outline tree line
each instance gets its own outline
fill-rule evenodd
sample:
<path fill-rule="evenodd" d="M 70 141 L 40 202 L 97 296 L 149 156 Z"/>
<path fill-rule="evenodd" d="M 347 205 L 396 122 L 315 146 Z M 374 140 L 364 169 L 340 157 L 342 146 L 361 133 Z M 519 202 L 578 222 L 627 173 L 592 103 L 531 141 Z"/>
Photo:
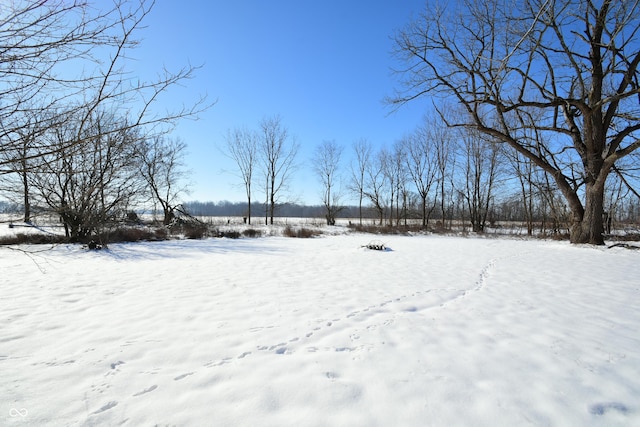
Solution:
<path fill-rule="evenodd" d="M 417 128 L 386 147 L 375 148 L 364 139 L 347 146 L 330 139 L 317 144 L 311 166 L 323 188 L 321 201 L 326 222 L 331 225 L 344 210 L 347 193 L 358 201 L 358 217 L 363 218 L 367 209 L 374 211 L 378 222 L 397 225 L 417 217 L 426 228 L 435 219 L 443 226 L 455 220 L 469 222 L 473 230 L 481 231 L 495 219 L 522 220 L 531 234 L 536 221 L 548 222 L 555 231 L 567 230 L 573 243 L 602 244 L 612 221 L 637 220 L 640 131 L 640 53 L 637 48 L 640 29 L 640 6 L 637 2 L 570 0 L 462 1 L 451 4 L 427 3 L 423 14 L 393 34 L 399 87 L 386 101 L 393 108 L 428 98 L 433 110 Z M 163 213 L 164 222 L 170 221 L 182 190 L 184 143 L 169 136 L 177 120 L 194 116 L 208 106 L 203 98 L 177 111 L 155 114 L 153 106 L 167 90 L 192 78 L 197 68 L 189 66 L 175 72 L 164 71 L 156 81 L 136 80 L 127 73 L 125 59 L 140 42 L 135 38 L 154 2 L 117 0 L 108 7 L 80 2 L 10 2 L 0 10 L 0 192 L 23 206 L 25 221 L 30 219 L 32 207 L 45 208 L 58 214 L 70 239 L 81 240 L 140 206 L 156 205 Z M 248 220 L 255 216 L 253 194 L 264 193 L 264 223 L 272 223 L 278 207 L 283 205 L 295 169 L 299 145 L 279 116 L 265 117 L 255 129 L 237 128 L 227 131 L 225 152 L 234 159 L 246 191 Z M 345 166 L 344 150 L 350 150 L 353 160 Z"/>
<path fill-rule="evenodd" d="M 478 132 L 449 127 L 438 114 L 425 115 L 424 122 L 389 146 L 378 148 L 363 138 L 345 146 L 329 139 L 318 143 L 309 162 L 322 189 L 318 207 L 284 202 L 276 205 L 279 216 L 324 217 L 329 225 L 339 217 L 353 219 L 362 224 L 363 220 L 375 219 L 378 224 L 395 226 L 420 224 L 424 228 L 450 228 L 466 222 L 473 232 L 482 232 L 500 222 L 521 223 L 529 235 L 537 231 L 555 234 L 568 234 L 570 230 L 570 210 L 552 177 L 525 157 L 511 151 L 498 141 Z M 605 223 L 608 233 L 614 220 L 619 223 L 637 223 L 640 219 L 640 201 L 627 180 L 617 174 L 610 177 L 605 192 Z M 249 180 L 260 167 L 258 146 L 260 135 L 243 128 L 228 132 L 227 146 L 230 155 L 243 170 L 247 193 L 259 179 Z M 227 202 L 211 203 L 192 202 L 186 205 L 199 215 L 236 216 L 249 217 L 255 211 L 273 212 L 269 204 L 252 201 L 251 205 Z M 238 160 L 248 158 L 238 138 L 240 134 L 247 138 L 241 141 L 254 141 L 254 162 L 243 163 L 244 170 Z M 351 162 L 344 162 L 345 154 L 350 154 Z"/>
<path fill-rule="evenodd" d="M 506 171 L 518 180 L 522 217 L 530 227 L 536 212 L 541 210 L 560 226 L 566 226 L 573 243 L 602 244 L 612 216 L 633 212 L 640 194 L 637 188 L 640 140 L 640 53 L 639 49 L 640 5 L 636 2 L 571 0 L 479 1 L 464 0 L 451 3 L 428 2 L 423 13 L 394 34 L 395 54 L 400 65 L 394 71 L 401 85 L 386 101 L 397 108 L 427 97 L 446 129 L 435 123 L 376 153 L 364 142 L 355 146 L 356 163 L 350 181 L 361 203 L 365 199 L 378 213 L 379 219 L 399 222 L 405 216 L 412 197 L 418 197 L 424 225 L 436 208 L 444 219 L 455 205 L 477 231 L 483 229 L 495 203 L 497 190 Z M 338 209 L 334 178 L 340 150 L 334 142 L 321 144 L 313 165 L 325 189 L 324 203 L 329 224 Z M 261 161 L 268 162 L 264 148 Z M 407 192 L 409 180 L 415 188 Z M 266 163 L 262 173 L 269 174 Z"/>

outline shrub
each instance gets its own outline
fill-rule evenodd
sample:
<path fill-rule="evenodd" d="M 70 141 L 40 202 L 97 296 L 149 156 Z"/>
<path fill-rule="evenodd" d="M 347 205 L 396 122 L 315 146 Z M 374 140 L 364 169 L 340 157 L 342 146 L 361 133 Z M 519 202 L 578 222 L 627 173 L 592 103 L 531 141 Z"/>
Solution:
<path fill-rule="evenodd" d="M 184 234 L 187 239 L 201 239 L 207 236 L 207 232 L 208 230 L 206 224 L 192 224 L 191 223 L 183 225 L 183 230 Z"/>
<path fill-rule="evenodd" d="M 149 240 L 157 240 L 154 231 L 145 228 L 129 227 L 120 227 L 100 235 L 97 240 L 103 243 L 134 242 Z"/>
<path fill-rule="evenodd" d="M 369 225 L 349 224 L 349 228 L 357 232 L 372 234 L 391 235 L 406 235 L 411 233 L 415 233 L 424 232 L 425 228 L 420 225 L 401 225 L 397 226 L 385 225 Z"/>
<path fill-rule="evenodd" d="M 191 216 L 187 216 L 185 217 L 175 217 L 169 225 L 168 228 L 171 234 L 175 235 L 177 234 L 181 234 L 188 239 L 201 239 L 210 235 L 208 225 Z"/>
<path fill-rule="evenodd" d="M 256 237 L 260 237 L 263 235 L 262 234 L 261 230 L 254 229 L 252 228 L 248 228 L 243 231 L 242 234 L 245 237 L 255 238 Z"/>
<path fill-rule="evenodd" d="M 231 231 L 226 231 L 219 233 L 219 237 L 223 237 L 232 239 L 236 239 L 240 238 L 240 232 L 233 230 L 229 230 Z"/>
<path fill-rule="evenodd" d="M 151 240 L 164 240 L 168 239 L 169 233 L 167 229 L 163 227 L 159 227 L 161 228 L 156 228 L 153 232 L 153 239 Z"/>
<path fill-rule="evenodd" d="M 288 224 L 283 231 L 283 235 L 287 237 L 308 238 L 314 237 L 323 234 L 319 231 L 310 229 L 302 227 L 296 230 Z"/>
<path fill-rule="evenodd" d="M 51 234 L 37 234 L 19 233 L 15 235 L 9 235 L 0 237 L 0 245 L 8 245 L 31 244 L 50 244 L 65 243 L 67 239 L 63 236 Z"/>

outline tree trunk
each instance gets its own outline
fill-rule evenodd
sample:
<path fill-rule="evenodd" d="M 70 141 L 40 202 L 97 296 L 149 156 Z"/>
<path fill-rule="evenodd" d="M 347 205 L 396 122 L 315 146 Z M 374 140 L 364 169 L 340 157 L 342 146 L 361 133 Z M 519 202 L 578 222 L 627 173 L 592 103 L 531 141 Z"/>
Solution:
<path fill-rule="evenodd" d="M 586 243 L 596 245 L 604 245 L 604 239 L 603 235 L 604 231 L 603 215 L 604 209 L 604 179 L 600 179 L 594 183 L 587 183 L 585 191 L 585 205 L 584 214 L 579 219 L 574 216 L 574 220 L 571 226 L 570 235 L 570 239 L 572 243 Z"/>
<path fill-rule="evenodd" d="M 163 225 L 168 226 L 166 225 L 170 225 L 172 221 L 175 217 L 173 210 L 170 206 L 164 206 L 163 204 Z"/>
<path fill-rule="evenodd" d="M 275 175 L 271 175 L 270 200 L 270 224 L 272 225 L 274 224 L 275 202 Z"/>
<path fill-rule="evenodd" d="M 248 206 L 247 211 L 248 223 L 250 226 L 251 222 L 251 198 L 249 194 L 248 199 Z"/>
<path fill-rule="evenodd" d="M 26 162 L 23 160 L 22 180 L 23 182 L 23 191 L 24 213 L 24 222 L 29 224 L 31 216 L 31 210 L 29 192 L 29 185 L 26 166 Z"/>

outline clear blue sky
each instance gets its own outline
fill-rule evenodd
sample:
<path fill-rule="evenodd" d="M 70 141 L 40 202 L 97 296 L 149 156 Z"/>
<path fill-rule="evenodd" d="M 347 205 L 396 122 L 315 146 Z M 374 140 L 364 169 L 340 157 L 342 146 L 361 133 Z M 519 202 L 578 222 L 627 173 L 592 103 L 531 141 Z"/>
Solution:
<path fill-rule="evenodd" d="M 394 112 L 383 103 L 383 98 L 392 93 L 397 81 L 393 76 L 392 37 L 395 31 L 422 12 L 424 0 L 384 0 L 375 2 L 340 0 L 306 1 L 298 0 L 181 1 L 158 0 L 146 22 L 147 28 L 140 33 L 142 44 L 131 55 L 136 59 L 126 65 L 141 76 L 165 66 L 173 71 L 188 63 L 204 66 L 186 86 L 173 88 L 164 101 L 168 106 L 195 99 L 200 92 L 218 102 L 197 121 L 184 121 L 172 135 L 183 139 L 189 146 L 187 161 L 191 173 L 193 192 L 185 200 L 218 201 L 245 201 L 245 196 L 234 163 L 220 153 L 227 130 L 242 126 L 256 128 L 263 117 L 277 115 L 302 147 L 297 158 L 300 167 L 292 177 L 292 198 L 311 205 L 320 203 L 320 186 L 310 167 L 314 148 L 324 140 L 334 140 L 345 147 L 342 171 L 347 171 L 351 155 L 351 143 L 363 137 L 376 146 L 389 145 L 418 126 L 429 104 L 423 100 Z M 253 200 L 261 200 L 265 197 L 257 191 Z"/>

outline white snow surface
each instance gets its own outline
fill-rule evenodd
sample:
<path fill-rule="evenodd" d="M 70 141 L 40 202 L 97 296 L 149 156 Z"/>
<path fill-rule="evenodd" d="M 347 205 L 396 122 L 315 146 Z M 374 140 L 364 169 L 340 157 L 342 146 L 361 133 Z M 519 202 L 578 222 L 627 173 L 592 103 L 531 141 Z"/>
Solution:
<path fill-rule="evenodd" d="M 0 425 L 13 426 L 468 426 L 640 426 L 640 251 L 571 245 L 567 242 L 427 236 L 385 236 L 386 252 L 365 249 L 371 235 L 351 234 L 305 239 L 279 237 L 112 244 L 107 250 L 89 251 L 78 246 L 0 248 Z"/>

